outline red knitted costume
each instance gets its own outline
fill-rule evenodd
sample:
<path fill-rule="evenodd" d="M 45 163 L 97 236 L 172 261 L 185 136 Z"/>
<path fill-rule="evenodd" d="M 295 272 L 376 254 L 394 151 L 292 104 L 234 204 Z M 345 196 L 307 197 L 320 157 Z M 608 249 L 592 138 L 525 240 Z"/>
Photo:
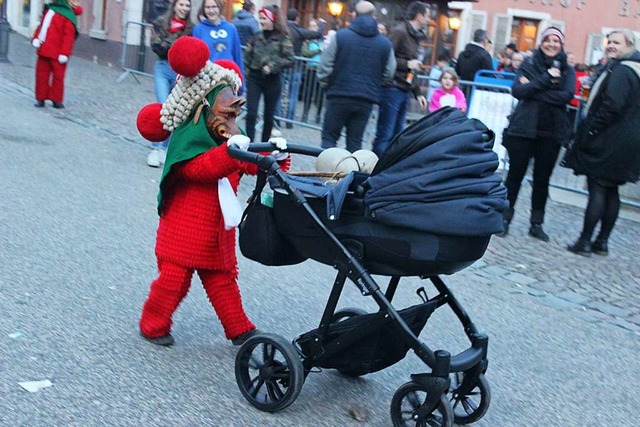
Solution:
<path fill-rule="evenodd" d="M 197 270 L 206 292 L 222 324 L 227 338 L 231 339 L 255 328 L 244 312 L 237 282 L 237 261 L 235 249 L 235 228 L 226 231 L 219 203 L 217 185 L 219 179 L 227 176 L 236 192 L 239 181 L 239 172 L 254 174 L 258 171 L 255 165 L 239 162 L 228 156 L 226 143 L 186 162 L 175 165 L 167 178 L 161 219 L 157 234 L 156 251 L 160 275 L 151 285 L 151 290 L 143 309 L 140 325 L 141 332 L 147 337 L 152 338 L 164 336 L 170 332 L 173 313 L 188 292 L 193 272 Z"/>
<path fill-rule="evenodd" d="M 50 100 L 57 103 L 62 103 L 64 96 L 64 81 L 68 60 L 72 52 L 76 36 L 76 23 L 70 19 L 82 13 L 81 7 L 77 7 L 72 10 L 66 1 L 59 0 L 45 8 L 41 22 L 37 27 L 32 40 L 37 49 L 35 99 L 41 101 Z M 67 10 L 67 16 L 58 12 L 60 10 Z M 55 5 L 63 9 L 54 9 Z"/>

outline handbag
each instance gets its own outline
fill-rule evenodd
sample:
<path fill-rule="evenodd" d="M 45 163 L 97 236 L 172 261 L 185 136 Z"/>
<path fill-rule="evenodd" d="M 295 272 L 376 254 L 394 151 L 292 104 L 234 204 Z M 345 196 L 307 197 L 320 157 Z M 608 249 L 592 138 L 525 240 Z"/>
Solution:
<path fill-rule="evenodd" d="M 239 244 L 242 255 L 247 258 L 268 266 L 280 266 L 297 264 L 307 259 L 293 246 L 289 240 L 278 231 L 275 220 L 273 210 L 270 206 L 264 205 L 261 200 L 261 194 L 266 182 L 266 173 L 259 170 L 256 186 L 242 217 L 239 227 Z"/>

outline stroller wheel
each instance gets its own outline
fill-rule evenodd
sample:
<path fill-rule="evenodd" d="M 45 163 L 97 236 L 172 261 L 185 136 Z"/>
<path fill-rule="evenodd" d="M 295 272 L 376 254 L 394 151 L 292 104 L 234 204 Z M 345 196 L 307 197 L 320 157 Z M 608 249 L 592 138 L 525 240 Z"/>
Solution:
<path fill-rule="evenodd" d="M 235 374 L 237 383 L 242 394 L 251 404 L 262 411 L 275 412 L 286 408 L 296 400 L 302 388 L 304 381 L 304 370 L 300 357 L 292 344 L 280 336 L 273 334 L 259 334 L 248 339 L 240 348 L 236 357 L 235 366 Z"/>
<path fill-rule="evenodd" d="M 397 390 L 392 399 L 391 406 L 391 416 L 394 427 L 403 427 L 407 426 L 424 427 L 452 427 L 454 418 L 451 406 L 445 395 L 441 396 L 435 409 L 422 420 L 418 420 L 414 419 L 414 413 L 427 399 L 428 390 L 423 385 L 413 382 L 408 382 L 403 385 Z"/>
<path fill-rule="evenodd" d="M 347 308 L 341 309 L 335 312 L 331 319 L 331 323 L 336 323 L 356 316 L 361 315 L 367 314 L 367 312 L 361 309 L 357 308 L 351 308 Z"/>
<path fill-rule="evenodd" d="M 489 384 L 483 373 L 481 373 L 475 383 L 470 385 L 464 384 L 465 372 L 456 372 L 451 374 L 451 383 L 449 397 L 452 407 L 454 415 L 454 423 L 462 425 L 473 423 L 482 418 L 488 410 L 490 404 L 491 396 Z"/>

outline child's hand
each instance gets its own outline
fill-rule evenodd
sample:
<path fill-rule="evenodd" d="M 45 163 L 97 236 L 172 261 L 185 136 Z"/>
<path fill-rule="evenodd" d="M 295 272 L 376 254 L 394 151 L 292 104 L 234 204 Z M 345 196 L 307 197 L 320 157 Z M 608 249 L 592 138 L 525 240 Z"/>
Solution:
<path fill-rule="evenodd" d="M 229 146 L 234 145 L 238 148 L 243 151 L 247 151 L 250 143 L 251 142 L 250 138 L 244 135 L 233 135 L 232 137 L 228 139 L 227 145 Z"/>

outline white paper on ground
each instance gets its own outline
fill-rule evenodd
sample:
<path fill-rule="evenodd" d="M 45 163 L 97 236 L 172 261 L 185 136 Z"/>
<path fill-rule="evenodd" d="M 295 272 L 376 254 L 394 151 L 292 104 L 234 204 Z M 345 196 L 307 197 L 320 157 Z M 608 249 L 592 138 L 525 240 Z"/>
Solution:
<path fill-rule="evenodd" d="M 19 382 L 18 384 L 23 388 L 28 391 L 32 393 L 36 393 L 42 389 L 50 387 L 53 385 L 51 381 L 47 380 L 41 380 L 39 381 L 31 381 Z"/>

